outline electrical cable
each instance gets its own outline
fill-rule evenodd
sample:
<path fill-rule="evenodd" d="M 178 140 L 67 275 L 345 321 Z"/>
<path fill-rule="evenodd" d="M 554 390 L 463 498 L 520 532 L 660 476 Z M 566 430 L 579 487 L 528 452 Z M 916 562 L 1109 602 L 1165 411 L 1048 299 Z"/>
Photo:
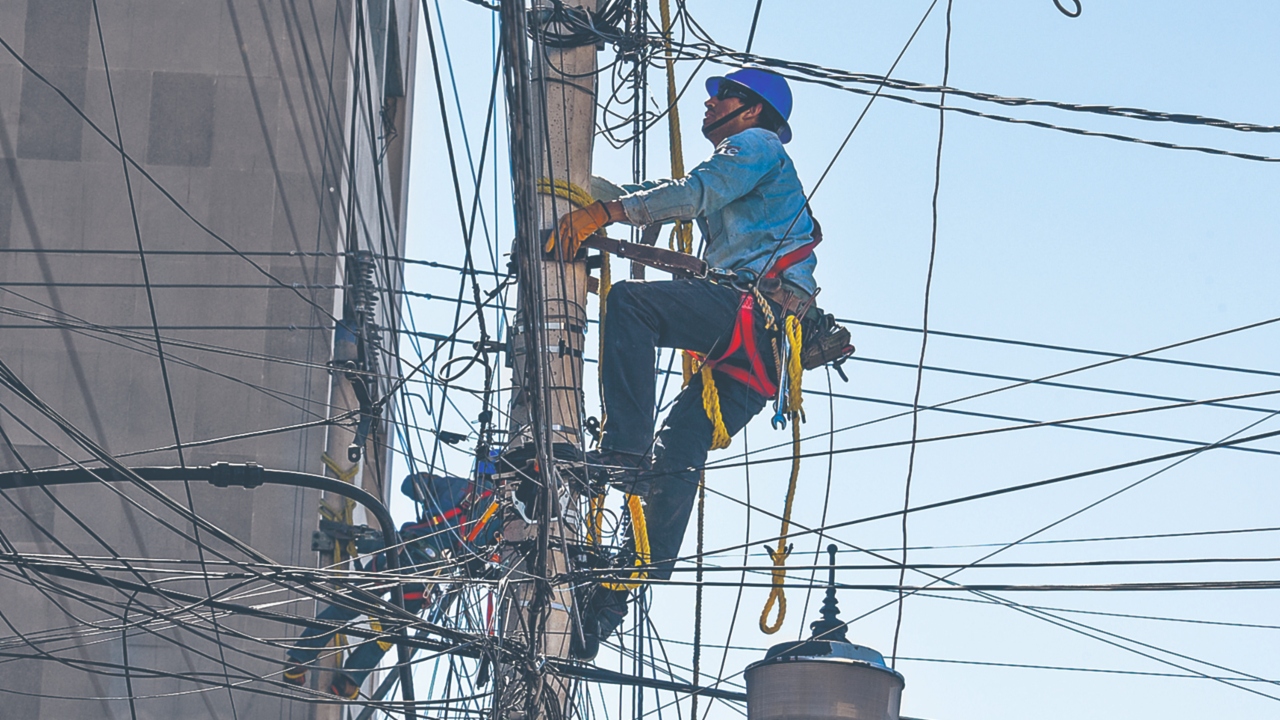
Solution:
<path fill-rule="evenodd" d="M 931 232 L 923 302 L 921 343 L 917 364 L 911 416 L 911 430 L 906 478 L 904 485 L 903 510 L 901 518 L 902 556 L 899 584 L 904 583 L 908 556 L 908 524 L 912 481 L 914 473 L 919 431 L 920 401 L 923 384 L 925 360 L 928 340 L 930 301 L 936 260 L 939 219 L 938 204 L 941 180 L 942 156 L 944 143 L 945 113 L 940 110 L 938 118 L 938 131 L 935 155 L 934 176 L 931 206 Z M 952 30 L 952 1 L 948 0 L 945 15 L 945 32 L 942 86 L 947 86 L 950 72 L 950 54 Z M 890 667 L 895 669 L 905 606 L 905 594 L 900 589 L 898 599 L 890 662 Z M 945 92 L 940 94 L 938 106 L 945 107 L 946 98 Z"/>

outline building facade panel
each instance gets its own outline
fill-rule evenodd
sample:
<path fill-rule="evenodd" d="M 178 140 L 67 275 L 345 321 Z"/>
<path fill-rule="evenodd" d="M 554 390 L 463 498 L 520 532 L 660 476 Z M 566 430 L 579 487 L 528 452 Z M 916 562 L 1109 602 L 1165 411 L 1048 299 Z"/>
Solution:
<path fill-rule="evenodd" d="M 350 251 L 400 252 L 410 102 L 385 96 L 387 70 L 363 66 L 378 45 L 407 88 L 412 78 L 417 3 L 396 2 L 397 21 L 387 0 L 341 0 L 331 3 L 183 0 L 125 0 L 95 5 L 89 0 L 0 0 L 0 36 L 60 94 L 8 53 L 0 57 L 0 360 L 39 401 L 0 387 L 0 471 L 54 468 L 76 462 L 99 467 L 88 442 L 129 466 L 254 462 L 270 468 L 324 474 L 323 453 L 346 463 L 346 438 L 316 421 L 354 409 L 346 377 L 329 371 L 335 324 L 351 314 L 345 266 Z M 25 571 L 0 574 L 4 640 L 32 651 L 0 672 L 0 718 L 233 717 L 303 719 L 334 716 L 327 707 L 281 698 L 282 644 L 298 628 L 260 619 L 196 611 L 171 622 L 178 601 Z M 315 492 L 279 487 L 244 489 L 156 482 L 164 498 L 127 484 L 0 491 L 0 531 L 16 551 L 74 558 L 142 558 L 142 564 L 215 573 L 255 555 L 293 567 L 317 564 L 310 543 L 322 498 Z M 295 599 L 280 611 L 309 617 L 317 600 L 262 582 L 265 601 Z M 196 575 L 164 586 L 201 597 L 228 586 Z M 117 114 L 130 165 L 128 183 L 115 142 Z M 399 134 L 388 143 L 377 124 L 385 111 Z M 189 509 L 229 536 L 192 525 Z M 376 353 L 371 361 L 384 372 L 395 364 Z M 385 291 L 378 321 L 386 326 L 389 309 Z M 142 669 L 125 682 L 121 666 Z M 365 28 L 372 7 L 382 20 Z M 381 475 L 366 468 L 353 481 Z M 156 333 L 167 361 L 162 373 Z M 387 454 L 370 446 L 377 463 Z"/>

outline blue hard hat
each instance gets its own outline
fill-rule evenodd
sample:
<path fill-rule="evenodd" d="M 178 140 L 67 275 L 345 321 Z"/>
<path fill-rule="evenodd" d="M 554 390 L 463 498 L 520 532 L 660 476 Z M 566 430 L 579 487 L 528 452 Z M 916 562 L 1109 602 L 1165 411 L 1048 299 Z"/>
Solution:
<path fill-rule="evenodd" d="M 720 76 L 711 77 L 706 82 L 706 88 L 709 96 L 717 95 L 722 81 L 728 81 L 744 86 L 758 95 L 781 116 L 784 122 L 778 133 L 780 141 L 784 144 L 788 143 L 793 135 L 788 123 L 792 108 L 792 94 L 785 78 L 773 72 L 758 68 L 745 68 Z"/>

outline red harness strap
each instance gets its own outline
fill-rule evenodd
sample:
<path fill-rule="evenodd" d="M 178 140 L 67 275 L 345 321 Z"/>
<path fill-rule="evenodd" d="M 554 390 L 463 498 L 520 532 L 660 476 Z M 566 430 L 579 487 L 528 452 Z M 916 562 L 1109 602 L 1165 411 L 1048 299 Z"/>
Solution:
<path fill-rule="evenodd" d="M 751 292 L 743 292 L 739 309 L 728 347 L 718 357 L 705 359 L 704 365 L 714 369 L 746 385 L 752 390 L 766 397 L 771 397 L 777 394 L 777 385 L 770 377 L 759 351 L 755 336 L 755 298 Z M 782 255 L 770 270 L 764 275 L 764 279 L 774 279 L 787 269 L 809 257 L 822 239 L 821 229 L 814 218 L 813 241 Z M 740 351 L 745 354 L 747 367 L 723 363 Z"/>
<path fill-rule="evenodd" d="M 821 232 L 814 219 L 814 230 L 813 234 L 814 240 L 780 257 L 773 267 L 765 274 L 764 278 L 774 278 L 779 276 L 782 272 L 812 255 L 817 246 L 822 240 Z"/>
<path fill-rule="evenodd" d="M 766 397 L 770 397 L 777 393 L 777 386 L 770 377 L 761 357 L 755 335 L 755 299 L 751 293 L 744 291 L 728 347 L 719 357 L 706 360 L 705 365 L 725 374 L 734 379 L 745 384 L 754 391 Z M 740 351 L 744 351 L 748 368 L 722 363 Z"/>
<path fill-rule="evenodd" d="M 444 512 L 442 515 L 435 515 L 421 519 L 420 522 L 406 526 L 409 529 L 418 530 L 436 526 L 460 516 L 462 517 L 462 523 L 466 523 L 469 518 L 464 513 L 467 511 L 461 506 L 456 506 Z M 492 491 L 485 490 L 474 500 L 481 501 L 493 495 Z"/>

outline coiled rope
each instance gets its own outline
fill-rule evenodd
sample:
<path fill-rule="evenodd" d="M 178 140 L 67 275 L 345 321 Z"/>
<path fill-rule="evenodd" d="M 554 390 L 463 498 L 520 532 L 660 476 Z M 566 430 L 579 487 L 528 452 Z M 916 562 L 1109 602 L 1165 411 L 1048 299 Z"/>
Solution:
<path fill-rule="evenodd" d="M 802 405 L 801 384 L 803 368 L 799 357 L 803 338 L 802 326 L 799 318 L 789 314 L 785 320 L 785 330 L 788 341 L 788 353 L 785 377 L 779 378 L 780 382 L 788 382 L 788 393 L 787 406 L 783 409 L 789 414 L 792 427 L 792 463 L 790 477 L 783 510 L 781 529 L 776 548 L 766 548 L 773 565 L 771 589 L 759 619 L 760 630 L 766 634 L 774 634 L 781 628 L 785 619 L 787 606 L 785 594 L 785 562 L 793 548 L 786 542 L 789 531 L 800 466 L 800 424 L 804 418 Z M 776 619 L 771 623 L 768 618 L 776 604 L 777 610 Z"/>

